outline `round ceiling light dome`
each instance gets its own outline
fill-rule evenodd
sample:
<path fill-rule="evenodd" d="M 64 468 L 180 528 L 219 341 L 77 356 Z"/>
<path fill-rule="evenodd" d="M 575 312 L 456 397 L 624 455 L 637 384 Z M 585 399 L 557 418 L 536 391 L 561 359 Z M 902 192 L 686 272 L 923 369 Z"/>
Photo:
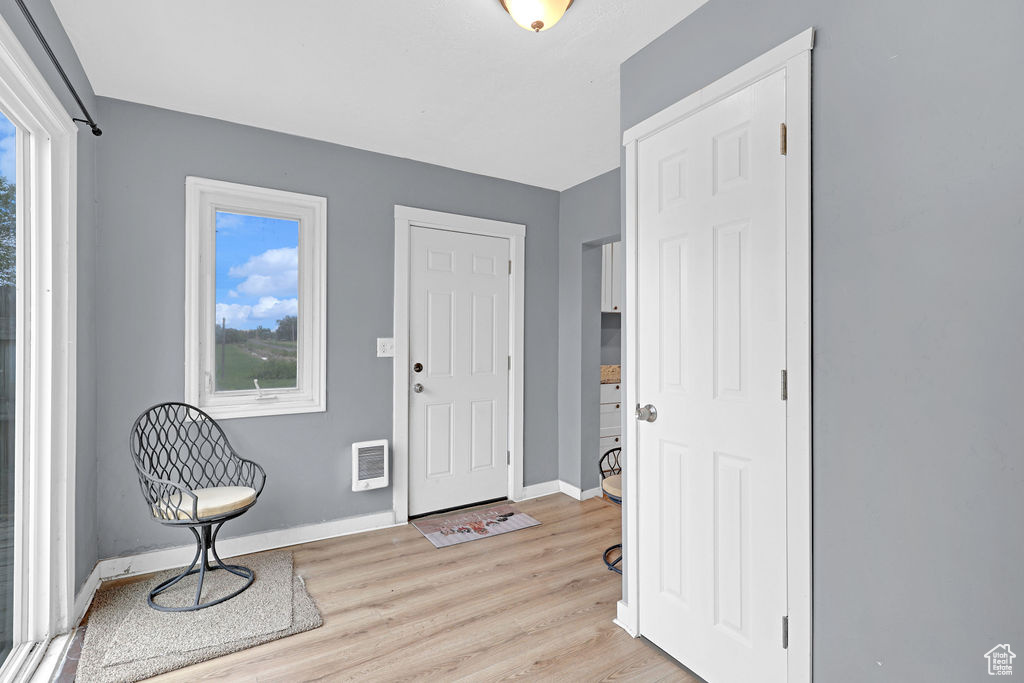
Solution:
<path fill-rule="evenodd" d="M 525 29 L 537 32 L 549 29 L 558 22 L 573 3 L 573 0 L 499 0 L 504 8 L 511 16 L 515 22 Z"/>

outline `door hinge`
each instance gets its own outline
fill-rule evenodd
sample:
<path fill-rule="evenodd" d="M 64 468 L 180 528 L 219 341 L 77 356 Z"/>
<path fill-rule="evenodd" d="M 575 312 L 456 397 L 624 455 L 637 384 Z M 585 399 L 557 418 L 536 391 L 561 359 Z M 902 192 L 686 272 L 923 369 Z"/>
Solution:
<path fill-rule="evenodd" d="M 787 127 L 785 123 L 780 123 L 780 155 L 787 155 Z"/>
<path fill-rule="evenodd" d="M 786 368 L 781 371 L 781 399 L 784 401 L 788 400 L 788 374 Z"/>
<path fill-rule="evenodd" d="M 789 635 L 789 625 L 788 616 L 784 616 L 782 619 L 782 645 L 783 649 L 788 649 Z"/>
<path fill-rule="evenodd" d="M 510 451 L 507 451 L 507 465 L 510 466 L 511 464 L 511 455 Z"/>
<path fill-rule="evenodd" d="M 512 360 L 510 355 L 508 356 L 507 357 L 507 369 L 510 371 L 512 368 Z"/>
<path fill-rule="evenodd" d="M 510 259 L 508 262 L 508 272 L 510 276 L 512 273 L 512 262 Z"/>

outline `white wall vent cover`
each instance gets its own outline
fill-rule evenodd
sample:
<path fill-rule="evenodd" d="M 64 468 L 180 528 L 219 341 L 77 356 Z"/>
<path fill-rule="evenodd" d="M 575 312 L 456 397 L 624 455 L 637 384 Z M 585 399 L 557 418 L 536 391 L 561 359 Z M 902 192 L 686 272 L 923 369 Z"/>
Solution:
<path fill-rule="evenodd" d="M 388 440 L 383 440 L 352 443 L 352 491 L 362 491 L 385 487 L 389 484 L 389 471 Z"/>

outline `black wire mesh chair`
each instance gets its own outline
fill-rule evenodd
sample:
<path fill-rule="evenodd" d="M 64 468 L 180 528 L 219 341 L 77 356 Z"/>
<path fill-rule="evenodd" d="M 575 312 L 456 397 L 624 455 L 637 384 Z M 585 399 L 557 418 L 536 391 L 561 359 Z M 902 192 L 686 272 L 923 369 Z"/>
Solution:
<path fill-rule="evenodd" d="M 602 490 L 606 498 L 612 502 L 621 506 L 622 497 L 621 492 L 621 447 L 615 447 L 605 452 L 599 461 L 599 470 L 602 481 Z M 620 566 L 622 559 L 622 544 L 620 543 L 606 549 L 603 554 L 603 561 L 608 569 L 619 574 L 623 574 Z"/>
<path fill-rule="evenodd" d="M 202 410 L 184 403 L 169 402 L 150 407 L 138 417 L 131 430 L 130 449 L 144 499 L 153 519 L 163 525 L 188 528 L 195 536 L 197 547 L 195 558 L 184 572 L 159 584 L 150 591 L 147 600 L 150 607 L 165 612 L 193 611 L 215 605 L 237 596 L 253 584 L 253 570 L 243 566 L 225 564 L 216 551 L 216 537 L 225 522 L 241 515 L 255 504 L 265 485 L 266 475 L 262 467 L 241 457 L 234 451 L 220 426 Z M 245 579 L 245 585 L 226 596 L 205 603 L 201 602 L 203 584 L 207 571 L 221 569 Z M 193 604 L 181 607 L 162 606 L 153 601 L 156 596 L 194 573 L 199 576 Z M 211 554 L 216 564 L 208 562 Z"/>

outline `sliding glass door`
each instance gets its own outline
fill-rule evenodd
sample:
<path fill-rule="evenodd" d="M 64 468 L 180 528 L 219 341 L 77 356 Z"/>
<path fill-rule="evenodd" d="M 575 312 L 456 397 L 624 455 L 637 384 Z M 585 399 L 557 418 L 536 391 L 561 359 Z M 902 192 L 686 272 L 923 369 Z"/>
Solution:
<path fill-rule="evenodd" d="M 39 663 L 56 663 L 57 657 L 46 657 L 48 646 L 58 649 L 67 640 L 54 638 L 74 627 L 75 582 L 74 476 L 76 399 L 76 233 L 79 137 L 76 125 L 5 21 L 0 16 L 0 680 L 28 680 Z"/>
<path fill-rule="evenodd" d="M 14 560 L 15 525 L 16 399 L 16 344 L 18 336 L 16 287 L 18 270 L 16 185 L 18 162 L 18 131 L 7 117 L 0 111 L 0 664 L 12 650 L 14 625 L 13 617 L 15 565 Z"/>

